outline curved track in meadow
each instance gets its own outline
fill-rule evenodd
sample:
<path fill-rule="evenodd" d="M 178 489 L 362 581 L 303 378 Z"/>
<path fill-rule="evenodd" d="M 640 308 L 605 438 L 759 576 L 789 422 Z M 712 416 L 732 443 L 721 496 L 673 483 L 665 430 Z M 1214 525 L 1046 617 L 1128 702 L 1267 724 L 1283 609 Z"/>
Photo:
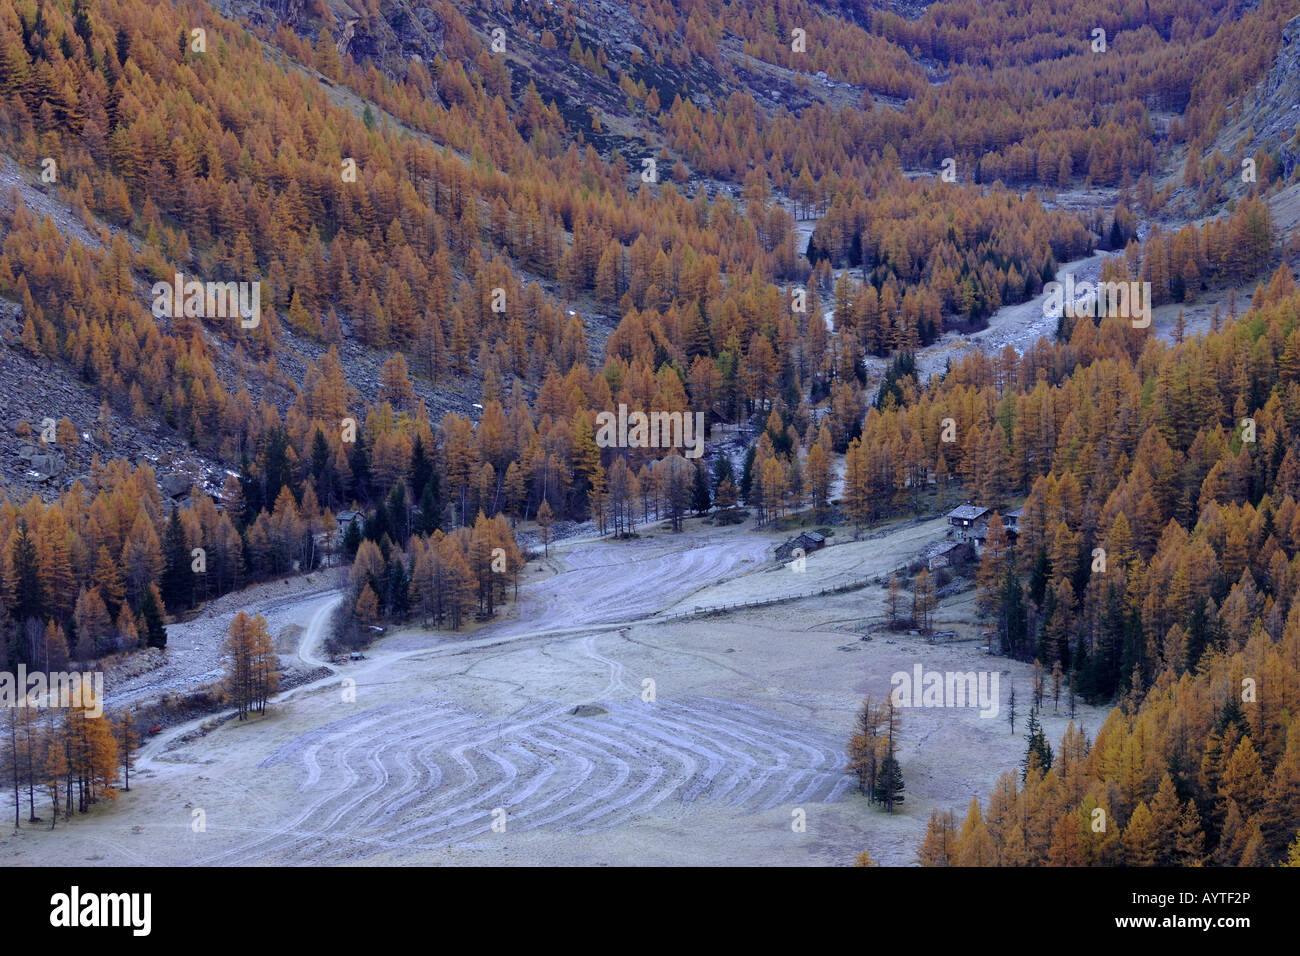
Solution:
<path fill-rule="evenodd" d="M 300 777 L 298 811 L 281 826 L 196 862 L 203 864 L 341 864 L 384 851 L 410 852 L 490 838 L 503 810 L 506 833 L 543 828 L 582 834 L 599 832 L 673 804 L 712 801 L 743 814 L 791 804 L 835 801 L 852 786 L 843 769 L 843 742 L 812 727 L 731 701 L 695 697 L 656 703 L 603 703 L 592 716 L 575 716 L 572 707 L 549 702 L 531 703 L 503 720 L 491 719 L 424 697 L 365 711 L 299 736 L 268 757 L 260 766 L 293 765 Z"/>
<path fill-rule="evenodd" d="M 422 647 L 418 635 L 398 635 L 359 678 L 362 682 L 398 677 L 417 659 L 447 655 L 462 657 L 545 644 L 541 655 L 559 670 L 589 684 L 577 699 L 558 700 L 564 681 L 531 691 L 521 683 L 522 700 L 511 713 L 479 711 L 476 697 L 438 695 L 436 683 L 404 699 L 364 708 L 281 742 L 253 771 L 273 773 L 289 797 L 277 819 L 209 826 L 224 833 L 224 845 L 190 861 L 199 865 L 336 865 L 384 854 L 391 858 L 454 846 L 479 845 L 520 832 L 598 833 L 700 802 L 743 816 L 787 805 L 838 801 L 850 789 L 840 736 L 814 724 L 782 716 L 744 697 L 723 700 L 712 694 L 643 701 L 639 676 L 616 642 L 602 641 L 601 635 L 646 620 L 705 586 L 763 565 L 767 539 L 737 534 L 722 541 L 706 538 L 584 543 L 566 552 L 561 572 L 521 588 L 521 616 L 482 632 L 483 649 L 458 643 Z M 331 606 L 323 602 L 304 609 L 309 620 L 299 654 L 306 665 L 321 663 L 314 652 Z"/>

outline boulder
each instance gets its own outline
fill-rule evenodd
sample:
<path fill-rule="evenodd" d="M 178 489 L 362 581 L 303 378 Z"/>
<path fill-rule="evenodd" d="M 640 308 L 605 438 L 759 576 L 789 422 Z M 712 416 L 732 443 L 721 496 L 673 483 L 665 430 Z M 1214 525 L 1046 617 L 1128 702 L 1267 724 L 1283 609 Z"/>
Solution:
<path fill-rule="evenodd" d="M 192 481 L 189 477 L 179 474 L 169 474 L 159 479 L 159 485 L 169 498 L 179 498 L 188 494 L 192 486 Z"/>

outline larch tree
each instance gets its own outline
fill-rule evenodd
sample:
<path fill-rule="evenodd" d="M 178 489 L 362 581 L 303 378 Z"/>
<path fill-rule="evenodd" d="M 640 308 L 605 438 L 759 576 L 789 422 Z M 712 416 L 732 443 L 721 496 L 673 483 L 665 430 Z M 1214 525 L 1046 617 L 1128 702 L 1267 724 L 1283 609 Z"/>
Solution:
<path fill-rule="evenodd" d="M 223 649 L 226 656 L 224 687 L 231 700 L 235 703 L 239 719 L 245 721 L 257 702 L 257 664 L 259 633 L 265 631 L 265 620 L 259 615 L 254 617 L 241 610 L 233 618 L 228 630 L 228 636 Z"/>
<path fill-rule="evenodd" d="M 957 830 L 954 816 L 951 811 L 941 811 L 933 808 L 928 822 L 925 836 L 917 852 L 917 864 L 928 867 L 956 865 Z"/>
<path fill-rule="evenodd" d="M 996 857 L 994 842 L 982 817 L 978 798 L 973 796 L 957 842 L 956 853 L 956 865 L 965 867 L 976 866 L 983 867 L 995 865 Z"/>
<path fill-rule="evenodd" d="M 936 604 L 934 584 L 928 570 L 923 568 L 918 574 L 913 583 L 912 622 L 913 626 L 924 632 L 928 632 L 930 628 L 930 616 Z"/>
<path fill-rule="evenodd" d="M 538 508 L 536 518 L 538 524 L 541 529 L 544 547 L 544 553 L 549 555 L 550 531 L 553 521 L 553 515 L 549 504 L 544 498 Z"/>
<path fill-rule="evenodd" d="M 130 711 L 125 709 L 113 720 L 113 728 L 117 742 L 124 782 L 123 790 L 130 792 L 130 774 L 133 767 L 134 756 L 139 742 L 139 737 L 134 725 L 134 718 Z"/>

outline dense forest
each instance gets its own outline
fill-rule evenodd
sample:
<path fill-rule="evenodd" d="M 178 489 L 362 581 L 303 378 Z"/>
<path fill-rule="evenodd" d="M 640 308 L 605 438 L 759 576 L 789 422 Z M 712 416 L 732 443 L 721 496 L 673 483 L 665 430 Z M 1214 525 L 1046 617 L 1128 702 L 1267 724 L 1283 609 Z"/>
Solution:
<path fill-rule="evenodd" d="M 1190 864 L 1255 865 L 1283 859 L 1296 835 L 1300 732 L 1295 720 L 1300 657 L 1300 364 L 1300 289 L 1285 265 L 1257 292 L 1248 310 L 1216 332 L 1171 347 L 1148 339 L 1139 351 L 1120 322 L 1079 322 L 1069 342 L 1050 350 L 1075 369 L 1061 387 L 999 390 L 986 376 L 970 375 L 965 386 L 999 451 L 985 459 L 982 487 L 992 500 L 1027 491 L 1014 545 L 995 516 L 979 569 L 980 596 L 1007 654 L 1065 670 L 1081 698 L 1119 703 L 1091 742 L 1072 727 L 1055 755 L 1039 746 L 1020 783 L 1009 774 L 983 810 L 974 804 L 958 834 L 951 814 L 936 814 L 920 858 L 928 864 Z M 1111 825 L 1094 827 L 1098 807 Z"/>
<path fill-rule="evenodd" d="M 442 26 L 440 55 L 395 66 L 340 54 L 333 35 L 275 25 L 246 30 L 199 3 L 155 5 L 139 0 L 5 0 L 0 5 L 0 151 L 32 181 L 53 161 L 49 192 L 72 211 L 75 229 L 34 211 L 14 187 L 0 204 L 0 295 L 17 307 L 25 357 L 90 385 L 102 404 L 99 420 L 60 423 L 55 444 L 68 451 L 114 418 L 159 426 L 229 472 L 221 490 L 197 488 L 175 507 L 148 461 L 100 460 L 69 485 L 21 501 L 0 490 L 0 617 L 5 663 L 55 669 L 166 641 L 166 619 L 247 584 L 341 560 L 350 564 L 347 628 L 406 618 L 456 630 L 497 612 L 525 562 L 512 530 L 519 522 L 592 521 L 599 534 L 745 503 L 762 525 L 807 507 L 856 526 L 924 508 L 929 487 L 1021 512 L 1014 542 L 996 516 L 978 572 L 980 606 L 1003 653 L 1061 671 L 1081 699 L 1117 706 L 1092 742 L 1075 731 L 958 824 L 937 814 L 921 856 L 927 863 L 1259 863 L 1284 859 L 1300 818 L 1300 728 L 1294 731 L 1300 652 L 1300 301 L 1291 267 L 1300 239 L 1276 229 L 1266 199 L 1285 179 L 1277 154 L 1223 138 L 1239 99 L 1267 74 L 1295 2 L 1267 0 L 1250 11 L 1212 0 L 1191 21 L 1178 0 L 1023 3 L 944 0 L 911 21 L 877 8 L 850 24 L 812 2 L 637 4 L 633 46 L 601 46 L 574 3 L 493 5 L 514 39 L 537 45 L 622 105 L 605 119 L 542 94 L 523 63 L 493 53 L 480 18 L 443 1 L 426 4 Z M 1153 304 L 1190 303 L 1215 289 L 1250 289 L 1201 336 L 1165 340 L 1114 319 L 1068 321 L 1029 349 L 966 355 L 923 382 L 914 355 L 949 330 L 979 329 L 999 307 L 1035 299 L 1065 261 L 1107 250 L 1103 276 L 1151 282 Z M 594 416 L 623 403 L 752 427 L 744 464 L 691 462 L 668 450 L 599 448 Z M 151 314 L 149 289 L 178 273 L 261 285 L 260 322 Z M 65 740 L 53 803 L 97 799 L 115 773 L 110 727 L 68 726 L 83 742 Z M 793 74 L 804 92 L 818 70 L 852 94 L 791 108 L 757 99 L 745 74 L 752 60 Z M 425 397 L 446 391 L 477 403 L 434 416 Z M 1055 198 L 1067 190 L 1102 190 L 1088 213 Z M 689 71 L 714 84 L 708 101 L 680 80 Z M 870 359 L 893 360 L 882 382 L 867 374 Z M 1247 187 L 1236 176 L 1246 158 L 1259 172 Z M 831 502 L 840 455 L 844 493 Z"/>

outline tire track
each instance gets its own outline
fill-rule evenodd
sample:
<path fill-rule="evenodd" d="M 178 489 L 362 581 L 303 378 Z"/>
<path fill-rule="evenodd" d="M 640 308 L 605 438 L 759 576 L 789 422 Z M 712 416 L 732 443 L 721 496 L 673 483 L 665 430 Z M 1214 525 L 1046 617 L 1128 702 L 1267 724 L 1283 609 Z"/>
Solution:
<path fill-rule="evenodd" d="M 259 828 L 254 839 L 208 856 L 203 863 L 344 863 L 387 851 L 409 853 L 536 829 L 596 833 L 656 812 L 666 803 L 717 802 L 748 814 L 790 803 L 836 801 L 849 791 L 839 743 L 819 729 L 756 707 L 708 698 L 688 698 L 645 705 L 608 701 L 600 715 L 577 717 L 569 705 L 553 701 L 531 703 L 504 720 L 469 712 L 426 697 L 397 703 L 346 717 L 290 740 L 258 765 L 265 770 L 288 764 L 300 775 L 299 791 L 308 798 L 279 827 Z M 623 686 L 623 666 L 598 654 L 590 638 L 579 645 L 584 656 L 609 667 L 611 689 Z M 499 805 L 506 810 L 506 834 L 493 833 L 492 810 Z"/>

